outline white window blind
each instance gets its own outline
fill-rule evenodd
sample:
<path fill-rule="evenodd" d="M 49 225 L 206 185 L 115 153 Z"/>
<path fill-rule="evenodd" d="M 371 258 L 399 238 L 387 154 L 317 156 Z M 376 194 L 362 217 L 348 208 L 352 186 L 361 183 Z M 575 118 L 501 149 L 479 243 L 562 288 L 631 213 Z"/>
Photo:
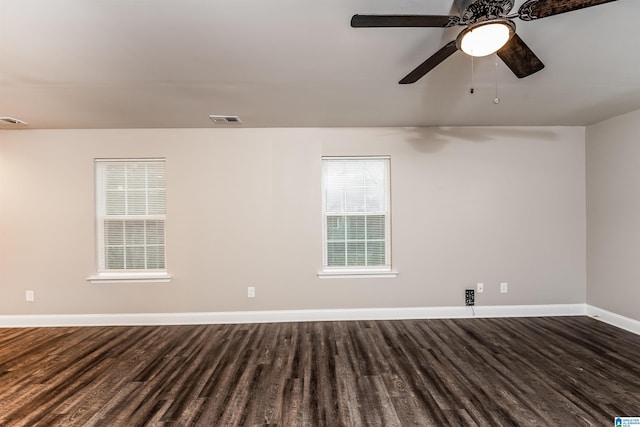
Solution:
<path fill-rule="evenodd" d="M 390 238 L 390 161 L 388 157 L 344 158 L 323 157 L 323 205 L 324 269 L 391 269 Z"/>
<path fill-rule="evenodd" d="M 99 271 L 108 272 L 164 271 L 166 267 L 165 252 L 166 188 L 165 161 L 161 159 L 105 160 L 96 160 L 96 204 Z"/>

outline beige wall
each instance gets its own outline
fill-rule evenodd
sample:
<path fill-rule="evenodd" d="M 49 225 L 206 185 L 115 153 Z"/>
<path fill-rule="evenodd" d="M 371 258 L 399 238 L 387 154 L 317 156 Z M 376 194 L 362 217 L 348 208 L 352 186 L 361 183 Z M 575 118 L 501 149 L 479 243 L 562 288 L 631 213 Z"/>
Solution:
<path fill-rule="evenodd" d="M 267 129 L 103 130 L 0 131 L 0 314 L 190 312 L 291 309 L 463 306 L 463 289 L 484 281 L 486 292 L 476 297 L 478 305 L 580 303 L 586 302 L 584 128 L 548 127 L 540 128 L 475 128 Z M 90 284 L 84 279 L 95 271 L 93 159 L 97 157 L 152 157 L 166 157 L 168 184 L 168 269 L 175 279 L 169 284 Z M 321 155 L 360 155 L 383 154 L 391 155 L 393 262 L 400 275 L 396 278 L 318 279 L 316 272 L 321 268 L 320 161 Z M 35 290 L 36 303 L 25 303 L 26 289 Z M 509 294 L 500 294 L 498 290 L 500 281 L 509 281 Z M 256 299 L 246 298 L 248 285 L 256 286 Z"/>
<path fill-rule="evenodd" d="M 640 311 L 638 307 L 640 300 L 640 146 L 638 139 L 640 132 L 640 110 L 587 127 L 586 135 L 586 150 L 588 241 L 587 249 L 588 283 L 588 303 L 598 307 L 640 321 Z"/>

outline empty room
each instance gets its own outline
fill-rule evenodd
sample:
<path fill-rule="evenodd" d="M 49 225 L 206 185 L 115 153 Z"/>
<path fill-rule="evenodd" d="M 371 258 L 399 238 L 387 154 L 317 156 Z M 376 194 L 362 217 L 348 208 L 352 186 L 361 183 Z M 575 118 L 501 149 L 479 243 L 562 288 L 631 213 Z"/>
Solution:
<path fill-rule="evenodd" d="M 239 1 L 201 0 L 0 0 L 0 426 L 640 426 L 640 59 L 636 45 L 640 31 L 631 18 L 640 15 L 640 2 L 629 0 Z"/>

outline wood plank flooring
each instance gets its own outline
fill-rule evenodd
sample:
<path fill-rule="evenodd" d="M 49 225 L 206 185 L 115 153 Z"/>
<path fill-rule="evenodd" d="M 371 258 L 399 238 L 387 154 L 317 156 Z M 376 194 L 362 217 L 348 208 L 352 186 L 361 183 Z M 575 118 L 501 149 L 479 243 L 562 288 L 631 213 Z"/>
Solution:
<path fill-rule="evenodd" d="M 331 322 L 223 325 L 0 329 L 0 426 L 468 426 L 611 426 L 615 416 L 640 416 L 640 337 L 587 317 Z"/>

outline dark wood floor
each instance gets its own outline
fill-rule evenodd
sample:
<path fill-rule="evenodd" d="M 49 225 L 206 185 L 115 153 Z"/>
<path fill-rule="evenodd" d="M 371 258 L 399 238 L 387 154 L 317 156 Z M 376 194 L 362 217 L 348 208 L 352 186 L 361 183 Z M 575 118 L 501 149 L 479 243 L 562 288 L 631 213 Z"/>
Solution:
<path fill-rule="evenodd" d="M 128 426 L 143 425 L 172 426 L 242 426 L 265 425 L 294 426 L 515 426 L 612 426 L 614 416 L 640 416 L 640 337 L 586 317 L 559 318 L 531 318 L 337 322 L 229 325 L 0 329 L 0 426 Z"/>

